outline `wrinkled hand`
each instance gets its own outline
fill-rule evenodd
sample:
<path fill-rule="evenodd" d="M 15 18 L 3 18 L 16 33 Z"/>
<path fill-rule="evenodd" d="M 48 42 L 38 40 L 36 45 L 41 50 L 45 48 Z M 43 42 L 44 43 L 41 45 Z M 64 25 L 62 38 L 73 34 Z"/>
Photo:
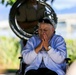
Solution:
<path fill-rule="evenodd" d="M 35 50 L 36 52 L 37 53 L 42 50 L 43 46 L 47 52 L 49 44 L 49 40 L 46 34 L 44 33 L 41 39 L 42 40 L 40 44 L 37 46 Z"/>
<path fill-rule="evenodd" d="M 43 47 L 46 49 L 44 50 L 48 50 L 49 42 L 49 40 L 46 34 L 44 32 L 42 40 L 43 44 Z"/>
<path fill-rule="evenodd" d="M 41 40 L 41 43 L 37 46 L 35 50 L 37 54 L 40 50 L 41 52 L 41 50 L 43 46 L 43 42 Z"/>

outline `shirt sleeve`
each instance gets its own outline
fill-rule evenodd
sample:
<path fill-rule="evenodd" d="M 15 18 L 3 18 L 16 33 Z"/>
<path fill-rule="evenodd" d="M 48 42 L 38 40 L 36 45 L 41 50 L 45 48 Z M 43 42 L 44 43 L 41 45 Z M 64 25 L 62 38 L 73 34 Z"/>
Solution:
<path fill-rule="evenodd" d="M 34 60 L 36 58 L 37 54 L 34 49 L 33 40 L 35 39 L 32 38 L 29 40 L 28 41 L 22 52 L 23 60 L 26 64 L 31 64 Z"/>
<path fill-rule="evenodd" d="M 66 44 L 63 38 L 59 38 L 58 36 L 56 43 L 56 48 L 54 48 L 56 49 L 52 48 L 47 52 L 49 56 L 54 62 L 58 63 L 62 63 L 67 56 L 66 45 Z"/>

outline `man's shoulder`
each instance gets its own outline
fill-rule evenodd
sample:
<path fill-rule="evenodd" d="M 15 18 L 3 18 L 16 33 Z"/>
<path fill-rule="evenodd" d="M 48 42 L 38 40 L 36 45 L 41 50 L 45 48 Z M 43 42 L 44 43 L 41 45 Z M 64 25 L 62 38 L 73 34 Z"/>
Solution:
<path fill-rule="evenodd" d="M 56 39 L 64 39 L 63 36 L 56 34 L 54 34 L 53 38 Z"/>
<path fill-rule="evenodd" d="M 60 37 L 64 37 L 62 35 L 56 34 L 53 36 Z"/>
<path fill-rule="evenodd" d="M 39 9 L 40 8 L 44 8 L 46 7 L 42 4 L 38 2 Z"/>
<path fill-rule="evenodd" d="M 21 4 L 19 7 L 19 9 L 23 9 L 27 8 L 26 5 L 27 4 Z"/>

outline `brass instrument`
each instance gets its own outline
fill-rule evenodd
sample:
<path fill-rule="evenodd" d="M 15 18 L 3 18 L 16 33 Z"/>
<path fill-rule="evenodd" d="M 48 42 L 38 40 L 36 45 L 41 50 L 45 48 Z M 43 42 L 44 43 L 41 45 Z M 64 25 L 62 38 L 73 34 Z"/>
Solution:
<path fill-rule="evenodd" d="M 31 34 L 27 32 L 20 28 L 19 24 L 17 22 L 16 18 L 16 14 L 18 9 L 21 5 L 22 4 L 23 4 L 25 0 L 17 0 L 13 5 L 10 10 L 9 17 L 9 23 L 12 30 L 19 38 L 26 40 L 32 36 L 34 34 Z M 45 16 L 49 16 L 51 19 L 55 21 L 56 24 L 57 22 L 57 17 L 55 12 L 51 6 L 50 4 L 49 6 L 49 4 L 44 1 L 46 0 L 37 0 L 40 4 L 44 5 L 46 9 L 45 14 Z"/>

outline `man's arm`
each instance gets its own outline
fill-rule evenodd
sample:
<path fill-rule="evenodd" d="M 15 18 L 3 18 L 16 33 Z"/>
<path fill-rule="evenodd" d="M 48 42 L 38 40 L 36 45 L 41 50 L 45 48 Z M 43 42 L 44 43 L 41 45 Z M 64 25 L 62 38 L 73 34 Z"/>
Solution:
<path fill-rule="evenodd" d="M 26 22 L 19 22 L 18 20 L 18 25 L 23 29 L 29 29 L 35 27 L 38 23 L 38 21 Z"/>
<path fill-rule="evenodd" d="M 54 62 L 58 63 L 62 63 L 67 56 L 66 46 L 65 42 L 63 38 L 59 38 L 56 43 L 56 48 L 54 48 L 56 49 L 52 48 L 48 51 L 47 52 L 49 56 Z"/>
<path fill-rule="evenodd" d="M 40 43 L 35 49 L 34 46 L 33 42 L 37 40 L 33 37 L 31 38 L 27 41 L 27 43 L 22 52 L 23 59 L 26 64 L 31 64 L 35 59 L 38 53 L 41 49 L 42 47 L 42 43 Z"/>
<path fill-rule="evenodd" d="M 35 52 L 33 43 L 34 37 L 33 37 L 29 39 L 26 44 L 22 51 L 22 53 L 23 61 L 27 64 L 31 64 L 33 62 L 37 55 L 37 53 Z"/>

